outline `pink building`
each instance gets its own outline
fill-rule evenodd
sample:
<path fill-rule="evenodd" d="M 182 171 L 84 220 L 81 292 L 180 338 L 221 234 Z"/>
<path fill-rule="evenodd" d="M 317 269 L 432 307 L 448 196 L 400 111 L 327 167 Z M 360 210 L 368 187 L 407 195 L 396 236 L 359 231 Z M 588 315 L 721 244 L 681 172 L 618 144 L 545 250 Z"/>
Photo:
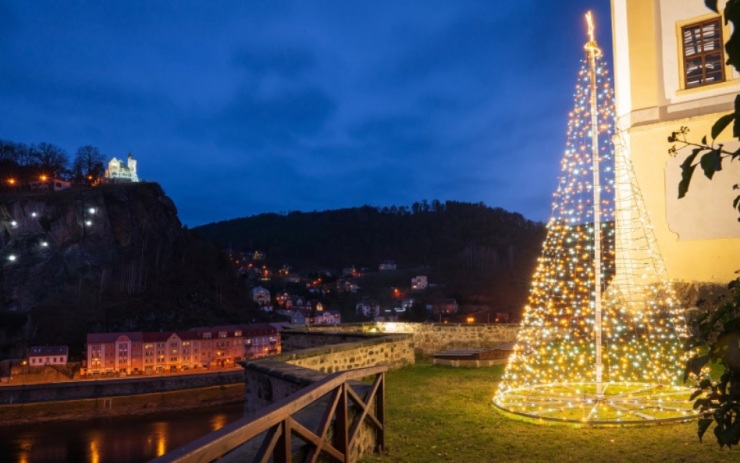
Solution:
<path fill-rule="evenodd" d="M 87 337 L 87 374 L 149 374 L 169 372 L 176 372 L 206 368 L 231 368 L 236 366 L 236 362 L 249 358 L 254 358 L 281 353 L 280 333 L 269 324 L 246 324 L 196 328 L 189 331 L 161 332 L 90 333 Z"/>

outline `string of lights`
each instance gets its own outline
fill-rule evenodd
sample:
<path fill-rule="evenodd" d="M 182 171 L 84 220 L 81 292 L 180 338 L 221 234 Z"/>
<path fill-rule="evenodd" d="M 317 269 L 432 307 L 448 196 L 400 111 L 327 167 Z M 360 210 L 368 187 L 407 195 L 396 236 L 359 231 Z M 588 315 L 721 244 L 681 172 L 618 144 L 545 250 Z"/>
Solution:
<path fill-rule="evenodd" d="M 681 405 L 665 406 L 683 392 L 678 386 L 685 357 L 680 338 L 686 334 L 686 328 L 662 261 L 643 200 L 615 123 L 614 92 L 608 70 L 599 53 L 588 49 L 596 46 L 592 38 L 578 73 L 573 109 L 569 114 L 566 145 L 546 237 L 533 279 L 516 345 L 511 355 L 494 401 L 500 408 L 524 415 L 569 420 L 621 420 L 623 413 L 656 417 L 625 407 L 624 397 L 634 397 L 634 384 L 650 392 L 637 407 L 658 408 L 662 418 L 670 407 L 682 418 L 691 413 Z M 605 389 L 616 393 L 620 399 L 604 397 Z M 663 388 L 664 397 L 657 397 L 653 387 Z"/>

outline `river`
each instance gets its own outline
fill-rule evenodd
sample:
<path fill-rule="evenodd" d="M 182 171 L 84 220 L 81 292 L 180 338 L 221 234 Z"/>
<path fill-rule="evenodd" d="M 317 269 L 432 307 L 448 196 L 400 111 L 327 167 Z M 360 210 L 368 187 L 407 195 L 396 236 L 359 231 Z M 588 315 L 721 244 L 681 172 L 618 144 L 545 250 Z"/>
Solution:
<path fill-rule="evenodd" d="M 0 462 L 27 463 L 73 463 L 123 463 L 147 461 L 179 447 L 203 435 L 218 429 L 243 416 L 243 403 L 235 403 L 193 410 L 157 413 L 150 415 L 96 419 L 86 421 L 58 422 L 0 427 Z"/>

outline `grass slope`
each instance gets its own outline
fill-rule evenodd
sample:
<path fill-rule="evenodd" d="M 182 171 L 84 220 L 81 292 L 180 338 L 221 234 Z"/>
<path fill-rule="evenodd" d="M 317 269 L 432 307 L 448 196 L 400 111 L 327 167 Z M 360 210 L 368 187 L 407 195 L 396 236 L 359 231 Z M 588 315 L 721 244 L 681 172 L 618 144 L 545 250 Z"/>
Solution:
<path fill-rule="evenodd" d="M 412 462 L 693 462 L 740 462 L 740 449 L 721 450 L 710 431 L 702 444 L 698 441 L 695 422 L 655 426 L 612 428 L 594 428 L 565 425 L 540 425 L 509 418 L 499 413 L 491 401 L 504 368 L 458 369 L 431 365 L 428 360 L 418 359 L 417 365 L 386 373 L 386 447 L 383 455 L 368 456 L 363 461 L 367 463 Z"/>

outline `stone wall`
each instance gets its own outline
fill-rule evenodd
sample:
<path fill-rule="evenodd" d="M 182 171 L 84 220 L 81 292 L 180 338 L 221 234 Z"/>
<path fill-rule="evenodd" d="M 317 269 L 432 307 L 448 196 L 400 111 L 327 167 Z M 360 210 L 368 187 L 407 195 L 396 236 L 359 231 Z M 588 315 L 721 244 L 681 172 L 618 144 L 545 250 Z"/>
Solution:
<path fill-rule="evenodd" d="M 9 405 L 0 405 L 0 433 L 3 426 L 13 426 L 19 424 L 38 423 L 52 421 L 67 421 L 86 420 L 116 416 L 126 416 L 152 414 L 168 411 L 179 411 L 223 404 L 240 403 L 244 397 L 244 383 L 233 383 L 219 386 L 135 395 L 46 402 Z"/>
<path fill-rule="evenodd" d="M 242 382 L 244 378 L 244 372 L 240 370 L 234 370 L 225 372 L 186 375 L 179 375 L 107 380 L 71 381 L 57 383 L 35 384 L 15 386 L 11 385 L 0 387 L 0 405 L 75 400 L 154 393 L 217 386 Z"/>
<path fill-rule="evenodd" d="M 333 334 L 307 331 L 292 332 L 284 331 L 281 336 L 294 346 L 307 345 L 321 345 L 252 361 L 243 362 L 245 369 L 245 413 L 249 414 L 280 400 L 305 387 L 324 378 L 330 373 L 380 365 L 386 365 L 390 368 L 398 368 L 414 363 L 414 348 L 411 335 L 403 334 L 386 335 L 355 333 L 348 336 L 340 333 Z M 345 341 L 338 344 L 326 345 L 332 340 Z"/>
<path fill-rule="evenodd" d="M 337 325 L 335 330 L 328 331 L 326 330 L 315 331 L 302 328 L 285 330 L 281 332 L 281 345 L 283 353 L 287 353 L 310 348 L 364 341 L 373 337 L 377 337 L 377 333 L 374 334 L 367 331 L 344 331 L 341 325 Z"/>
<path fill-rule="evenodd" d="M 309 368 L 327 373 L 374 366 L 382 364 L 388 365 L 391 369 L 398 368 L 414 363 L 414 346 L 413 337 L 406 334 L 391 334 L 383 335 L 376 333 L 337 333 L 306 331 L 282 331 L 282 337 L 292 346 L 301 346 L 300 350 L 287 352 L 270 358 L 275 360 Z"/>
<path fill-rule="evenodd" d="M 416 352 L 429 355 L 447 350 L 463 348 L 488 348 L 495 347 L 503 343 L 515 342 L 519 324 L 441 324 L 390 322 L 377 322 L 375 323 L 353 324 L 345 324 L 331 327 L 313 326 L 306 328 L 309 332 L 333 332 L 358 333 L 405 333 L 413 335 L 413 342 Z"/>

